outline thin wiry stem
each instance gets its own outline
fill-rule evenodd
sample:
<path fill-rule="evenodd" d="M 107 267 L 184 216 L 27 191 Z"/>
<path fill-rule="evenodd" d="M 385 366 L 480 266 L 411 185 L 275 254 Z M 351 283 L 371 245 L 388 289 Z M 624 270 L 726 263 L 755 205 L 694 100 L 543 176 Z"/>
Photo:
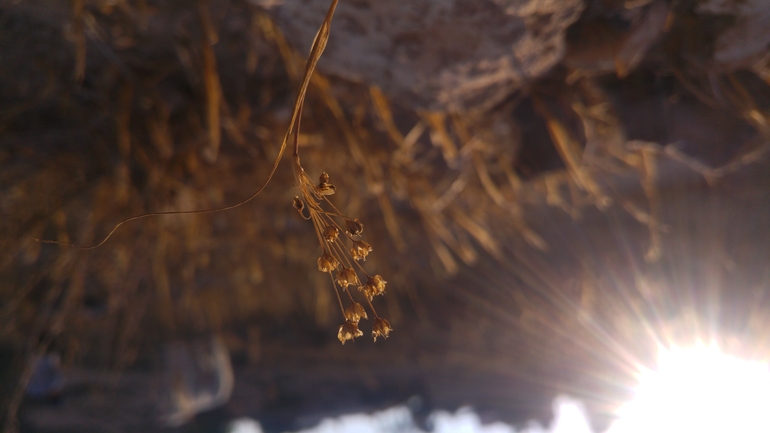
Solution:
<path fill-rule="evenodd" d="M 245 199 L 234 204 L 216 208 L 198 210 L 155 212 L 147 213 L 130 217 L 118 222 L 108 234 L 98 243 L 92 246 L 84 247 L 68 242 L 41 239 L 35 238 L 35 241 L 42 243 L 67 245 L 82 250 L 96 249 L 106 243 L 121 226 L 132 221 L 155 216 L 173 215 L 204 214 L 226 211 L 242 206 L 255 198 L 265 189 L 272 179 L 281 161 L 287 146 L 288 140 L 296 123 L 298 132 L 299 120 L 307 90 L 316 66 L 327 44 L 331 28 L 332 19 L 339 0 L 332 0 L 326 15 L 312 43 L 311 50 L 306 62 L 302 82 L 295 100 L 292 116 L 275 160 L 270 170 L 267 178 L 259 188 L 251 195 Z M 295 156 L 298 155 L 298 141 L 295 141 Z"/>
<path fill-rule="evenodd" d="M 321 234 L 323 230 L 319 227 L 321 224 L 318 220 L 318 215 L 314 212 L 309 213 L 314 224 L 315 231 L 318 238 L 319 242 L 322 247 L 324 253 L 329 252 L 331 255 L 331 251 L 327 251 L 326 244 L 325 246 L 324 240 Z"/>
<path fill-rule="evenodd" d="M 348 268 L 352 268 L 353 267 L 350 261 L 347 256 L 345 249 L 338 244 L 338 240 L 334 242 L 327 242 L 332 245 L 332 247 L 336 248 L 338 251 L 338 253 L 344 261 L 343 265 L 344 264 L 346 264 Z M 342 264 L 342 260 L 340 260 L 341 262 Z"/>
<path fill-rule="evenodd" d="M 355 303 L 355 301 L 351 294 L 349 289 L 346 287 L 342 289 L 347 293 L 347 294 L 351 303 Z"/>
<path fill-rule="evenodd" d="M 342 214 L 342 212 L 334 206 L 334 204 L 324 196 L 322 198 L 338 213 L 336 214 L 329 213 L 331 214 L 338 217 L 351 219 Z"/>
<path fill-rule="evenodd" d="M 343 318 L 346 319 L 345 314 L 345 310 L 341 300 L 341 298 L 335 284 L 334 279 L 331 273 L 329 273 L 332 284 L 332 287 L 338 300 L 338 301 L 341 311 Z"/>
<path fill-rule="evenodd" d="M 347 218 L 350 219 L 344 215 L 324 210 L 323 213 L 328 216 L 333 217 L 343 218 Z"/>
<path fill-rule="evenodd" d="M 367 296 L 365 296 L 366 299 L 369 306 L 370 307 L 374 317 L 374 319 L 378 319 L 379 317 L 377 314 L 375 309 L 369 297 Z"/>
<path fill-rule="evenodd" d="M 368 278 L 371 276 L 366 272 L 366 271 L 364 267 L 357 261 L 354 260 L 355 265 L 359 267 L 362 273 Z"/>
<path fill-rule="evenodd" d="M 351 262 L 356 265 L 365 276 L 367 278 L 371 277 L 370 276 L 363 266 L 358 261 L 354 260 Z"/>

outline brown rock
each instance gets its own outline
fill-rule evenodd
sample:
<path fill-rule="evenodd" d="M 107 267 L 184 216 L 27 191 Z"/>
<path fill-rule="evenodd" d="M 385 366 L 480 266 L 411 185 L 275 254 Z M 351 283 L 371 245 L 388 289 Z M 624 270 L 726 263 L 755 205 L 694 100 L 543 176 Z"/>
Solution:
<path fill-rule="evenodd" d="M 396 103 L 410 108 L 466 110 L 489 107 L 500 101 L 524 83 L 544 73 L 562 58 L 564 51 L 564 30 L 578 18 L 583 8 L 582 0 L 545 1 L 541 0 L 475 0 L 388 2 L 374 0 L 340 1 L 334 20 L 330 40 L 319 66 L 320 72 L 379 86 Z M 269 0 L 253 0 L 256 4 L 266 7 L 279 24 L 288 40 L 303 53 L 307 52 L 328 6 L 328 0 L 299 1 L 289 0 L 279 3 Z"/>
<path fill-rule="evenodd" d="M 765 0 L 747 0 L 743 1 L 723 0 L 709 0 L 699 4 L 696 10 L 701 15 L 724 15 L 733 18 L 734 23 L 722 32 L 717 38 L 713 57 L 714 61 L 730 70 L 754 66 L 764 57 L 766 58 L 770 41 L 770 8 Z"/>

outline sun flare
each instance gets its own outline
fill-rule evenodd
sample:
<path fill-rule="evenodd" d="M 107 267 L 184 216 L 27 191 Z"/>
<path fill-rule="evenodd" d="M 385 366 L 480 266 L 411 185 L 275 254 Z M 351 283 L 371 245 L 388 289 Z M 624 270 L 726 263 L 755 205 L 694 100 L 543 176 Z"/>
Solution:
<path fill-rule="evenodd" d="M 642 373 L 634 399 L 619 410 L 618 418 L 606 433 L 691 432 L 770 432 L 770 371 L 767 365 L 759 362 L 744 360 L 722 353 L 716 345 L 685 349 L 675 349 L 662 351 L 659 356 L 658 369 Z"/>

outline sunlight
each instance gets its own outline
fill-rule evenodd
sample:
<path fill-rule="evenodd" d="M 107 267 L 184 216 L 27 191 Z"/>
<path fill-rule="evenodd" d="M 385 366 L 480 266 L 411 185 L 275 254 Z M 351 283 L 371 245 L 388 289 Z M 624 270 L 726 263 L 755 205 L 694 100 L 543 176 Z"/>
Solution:
<path fill-rule="evenodd" d="M 232 421 L 229 426 L 228 433 L 264 433 L 259 422 L 251 418 L 243 417 Z"/>
<path fill-rule="evenodd" d="M 714 432 L 749 433 L 770 432 L 770 370 L 766 364 L 744 360 L 722 353 L 716 345 L 661 351 L 657 370 L 643 372 L 634 399 L 620 408 L 617 419 L 605 433 L 709 433 Z M 530 422 L 521 430 L 502 423 L 484 424 L 471 408 L 462 408 L 456 412 L 436 411 L 428 419 L 434 433 L 592 433 L 587 412 L 580 401 L 566 396 L 559 396 L 553 401 L 554 418 L 547 429 L 536 422 Z M 371 414 L 361 413 L 326 419 L 315 427 L 298 433 L 354 432 L 359 433 L 426 433 L 415 424 L 407 407 L 399 406 Z M 258 423 L 251 420 L 251 425 L 233 425 L 231 432 L 261 433 Z"/>
<path fill-rule="evenodd" d="M 703 346 L 690 349 L 676 349 L 664 351 L 660 354 L 658 370 L 642 374 L 635 398 L 618 411 L 619 417 L 606 433 L 689 432 L 707 433 L 712 432 L 770 432 L 770 372 L 766 364 L 742 360 L 722 353 L 716 346 Z"/>

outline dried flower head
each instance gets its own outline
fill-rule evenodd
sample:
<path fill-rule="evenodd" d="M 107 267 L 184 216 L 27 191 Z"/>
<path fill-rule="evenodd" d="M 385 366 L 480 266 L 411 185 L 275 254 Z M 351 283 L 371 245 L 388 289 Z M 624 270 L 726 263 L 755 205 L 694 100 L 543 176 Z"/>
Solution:
<path fill-rule="evenodd" d="M 338 333 L 338 338 L 344 346 L 346 341 L 351 340 L 355 338 L 363 335 L 363 332 L 359 330 L 357 324 L 346 320 L 346 323 L 340 326 Z"/>
<path fill-rule="evenodd" d="M 345 218 L 346 229 L 347 233 L 351 236 L 359 236 L 362 234 L 364 226 L 357 218 L 353 219 Z"/>
<path fill-rule="evenodd" d="M 303 210 L 305 205 L 303 201 L 297 196 L 296 195 L 293 199 L 293 203 L 292 204 L 295 209 L 299 212 L 302 213 Z"/>
<path fill-rule="evenodd" d="M 336 188 L 333 184 L 329 183 L 329 175 L 324 171 L 320 176 L 318 185 L 316 188 L 316 190 L 320 195 L 325 196 L 334 194 L 336 192 Z"/>
<path fill-rule="evenodd" d="M 345 288 L 350 285 L 356 286 L 360 284 L 359 280 L 356 273 L 353 268 L 347 268 L 343 266 L 337 273 L 337 283 L 341 286 L 339 287 Z"/>
<path fill-rule="evenodd" d="M 346 308 L 344 314 L 347 321 L 357 324 L 362 318 L 367 319 L 368 317 L 365 310 L 361 304 L 354 302 Z"/>
<path fill-rule="evenodd" d="M 380 336 L 387 339 L 389 333 L 392 329 L 389 323 L 386 319 L 378 318 L 374 320 L 372 335 L 375 342 L 378 336 Z"/>
<path fill-rule="evenodd" d="M 318 260 L 318 269 L 323 272 L 331 272 L 339 267 L 339 261 L 333 256 L 325 252 Z"/>
<path fill-rule="evenodd" d="M 323 234 L 324 239 L 329 242 L 332 242 L 336 241 L 339 235 L 339 229 L 337 229 L 337 227 L 329 225 L 324 229 Z"/>
<path fill-rule="evenodd" d="M 371 300 L 373 297 L 384 293 L 385 287 L 387 282 L 379 275 L 376 275 L 368 278 L 366 284 L 357 288 L 361 291 Z"/>
<path fill-rule="evenodd" d="M 351 255 L 353 259 L 357 261 L 361 260 L 365 261 L 367 256 L 372 250 L 371 245 L 366 242 L 362 240 L 354 241 L 351 250 Z"/>

